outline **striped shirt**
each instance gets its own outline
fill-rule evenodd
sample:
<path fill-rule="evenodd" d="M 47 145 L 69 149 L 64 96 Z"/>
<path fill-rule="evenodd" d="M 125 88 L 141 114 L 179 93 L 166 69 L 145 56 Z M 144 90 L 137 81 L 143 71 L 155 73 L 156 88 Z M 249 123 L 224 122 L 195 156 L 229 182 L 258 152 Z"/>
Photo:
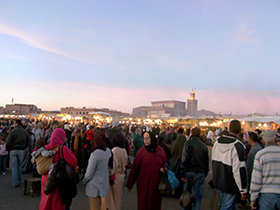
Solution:
<path fill-rule="evenodd" d="M 267 144 L 264 149 L 261 150 L 257 152 L 254 161 L 254 165 L 252 175 L 250 191 L 251 197 L 251 201 L 255 203 L 259 195 L 259 193 L 271 193 L 280 194 L 280 147 L 279 147 L 275 144 Z"/>

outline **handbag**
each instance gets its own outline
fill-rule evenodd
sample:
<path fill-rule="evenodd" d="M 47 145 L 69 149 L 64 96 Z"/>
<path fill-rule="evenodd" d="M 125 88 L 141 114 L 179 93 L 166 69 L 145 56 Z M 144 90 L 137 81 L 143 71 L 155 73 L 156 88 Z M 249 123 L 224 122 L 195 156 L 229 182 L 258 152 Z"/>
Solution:
<path fill-rule="evenodd" d="M 178 180 L 175 175 L 175 174 L 166 163 L 167 168 L 168 166 L 167 175 L 170 186 L 172 190 L 175 190 L 180 184 Z"/>
<path fill-rule="evenodd" d="M 37 172 L 41 175 L 44 175 L 48 173 L 49 172 L 49 168 L 50 166 L 53 162 L 54 156 L 48 157 L 44 157 L 40 154 L 39 156 L 35 158 Z M 59 146 L 52 150 L 52 151 L 56 152 L 58 150 Z"/>
<path fill-rule="evenodd" d="M 193 201 L 193 197 L 188 191 L 184 191 L 181 196 L 180 199 L 179 204 L 184 208 L 185 208 L 190 205 Z"/>
<path fill-rule="evenodd" d="M 79 181 L 79 175 L 74 168 L 65 161 L 63 153 L 63 146 L 65 145 L 62 145 L 60 150 L 62 154 L 62 159 L 61 157 L 57 163 L 56 162 L 58 169 L 56 175 L 56 180 L 61 184 L 66 183 L 70 181 L 74 181 L 77 184 Z"/>
<path fill-rule="evenodd" d="M 169 182 L 167 178 L 167 174 L 165 173 L 160 173 L 160 181 L 158 187 L 158 192 L 161 194 L 170 194 L 172 192 Z"/>
<path fill-rule="evenodd" d="M 53 168 L 50 173 L 44 188 L 44 192 L 47 196 L 48 195 L 58 186 L 59 186 L 60 194 L 61 194 L 62 202 L 64 205 L 67 201 L 67 199 L 74 198 L 77 194 L 77 189 L 76 185 L 79 181 L 79 175 L 74 168 L 65 161 L 63 153 L 63 144 L 59 149 L 59 158 L 58 162 L 55 163 Z M 62 154 L 62 159 L 60 155 L 60 154 L 60 150 Z"/>

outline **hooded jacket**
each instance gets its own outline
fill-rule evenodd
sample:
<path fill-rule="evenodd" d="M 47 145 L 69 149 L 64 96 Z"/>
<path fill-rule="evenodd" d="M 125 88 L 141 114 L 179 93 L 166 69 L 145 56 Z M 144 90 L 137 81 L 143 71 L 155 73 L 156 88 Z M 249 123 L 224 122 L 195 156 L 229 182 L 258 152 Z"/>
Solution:
<path fill-rule="evenodd" d="M 227 135 L 223 135 L 217 139 L 213 147 L 212 152 L 212 159 L 213 181 L 214 187 L 223 192 L 228 193 L 247 193 L 247 175 L 245 159 L 245 147 L 241 141 L 234 135 L 229 134 Z"/>

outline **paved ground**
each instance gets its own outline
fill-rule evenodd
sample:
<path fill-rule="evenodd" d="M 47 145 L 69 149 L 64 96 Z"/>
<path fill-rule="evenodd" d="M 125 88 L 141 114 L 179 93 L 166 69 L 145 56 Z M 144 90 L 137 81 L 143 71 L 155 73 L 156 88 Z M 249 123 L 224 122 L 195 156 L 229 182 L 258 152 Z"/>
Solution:
<path fill-rule="evenodd" d="M 28 195 L 23 195 L 23 181 L 28 178 L 32 177 L 32 173 L 23 174 L 22 181 L 21 185 L 17 188 L 13 188 L 12 185 L 11 171 L 8 171 L 6 175 L 0 175 L 0 210 L 35 210 L 39 209 L 40 200 L 40 196 L 36 196 L 32 198 Z M 123 191 L 121 210 L 137 210 L 137 201 L 136 188 L 135 185 L 130 194 L 125 187 Z M 84 192 L 84 187 L 79 182 L 78 187 L 78 194 L 73 200 L 71 210 L 87 210 L 88 199 Z M 201 210 L 210 210 L 210 204 L 212 196 L 214 191 L 209 187 L 208 182 L 211 178 L 211 174 L 206 177 L 203 197 L 202 201 Z M 179 199 L 168 197 L 163 197 L 162 206 L 162 210 L 181 210 L 182 208 L 179 204 Z M 30 185 L 28 185 L 28 190 L 30 189 Z M 209 152 L 211 149 L 209 146 Z"/>

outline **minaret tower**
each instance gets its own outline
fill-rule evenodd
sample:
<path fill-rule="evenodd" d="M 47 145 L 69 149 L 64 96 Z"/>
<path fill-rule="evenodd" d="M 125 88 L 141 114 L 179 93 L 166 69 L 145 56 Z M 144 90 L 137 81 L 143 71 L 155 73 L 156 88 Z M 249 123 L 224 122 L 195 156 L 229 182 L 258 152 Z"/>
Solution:
<path fill-rule="evenodd" d="M 190 94 L 190 99 L 187 100 L 187 115 L 192 116 L 196 116 L 197 114 L 198 101 L 195 98 L 195 93 L 193 88 L 192 91 Z"/>

